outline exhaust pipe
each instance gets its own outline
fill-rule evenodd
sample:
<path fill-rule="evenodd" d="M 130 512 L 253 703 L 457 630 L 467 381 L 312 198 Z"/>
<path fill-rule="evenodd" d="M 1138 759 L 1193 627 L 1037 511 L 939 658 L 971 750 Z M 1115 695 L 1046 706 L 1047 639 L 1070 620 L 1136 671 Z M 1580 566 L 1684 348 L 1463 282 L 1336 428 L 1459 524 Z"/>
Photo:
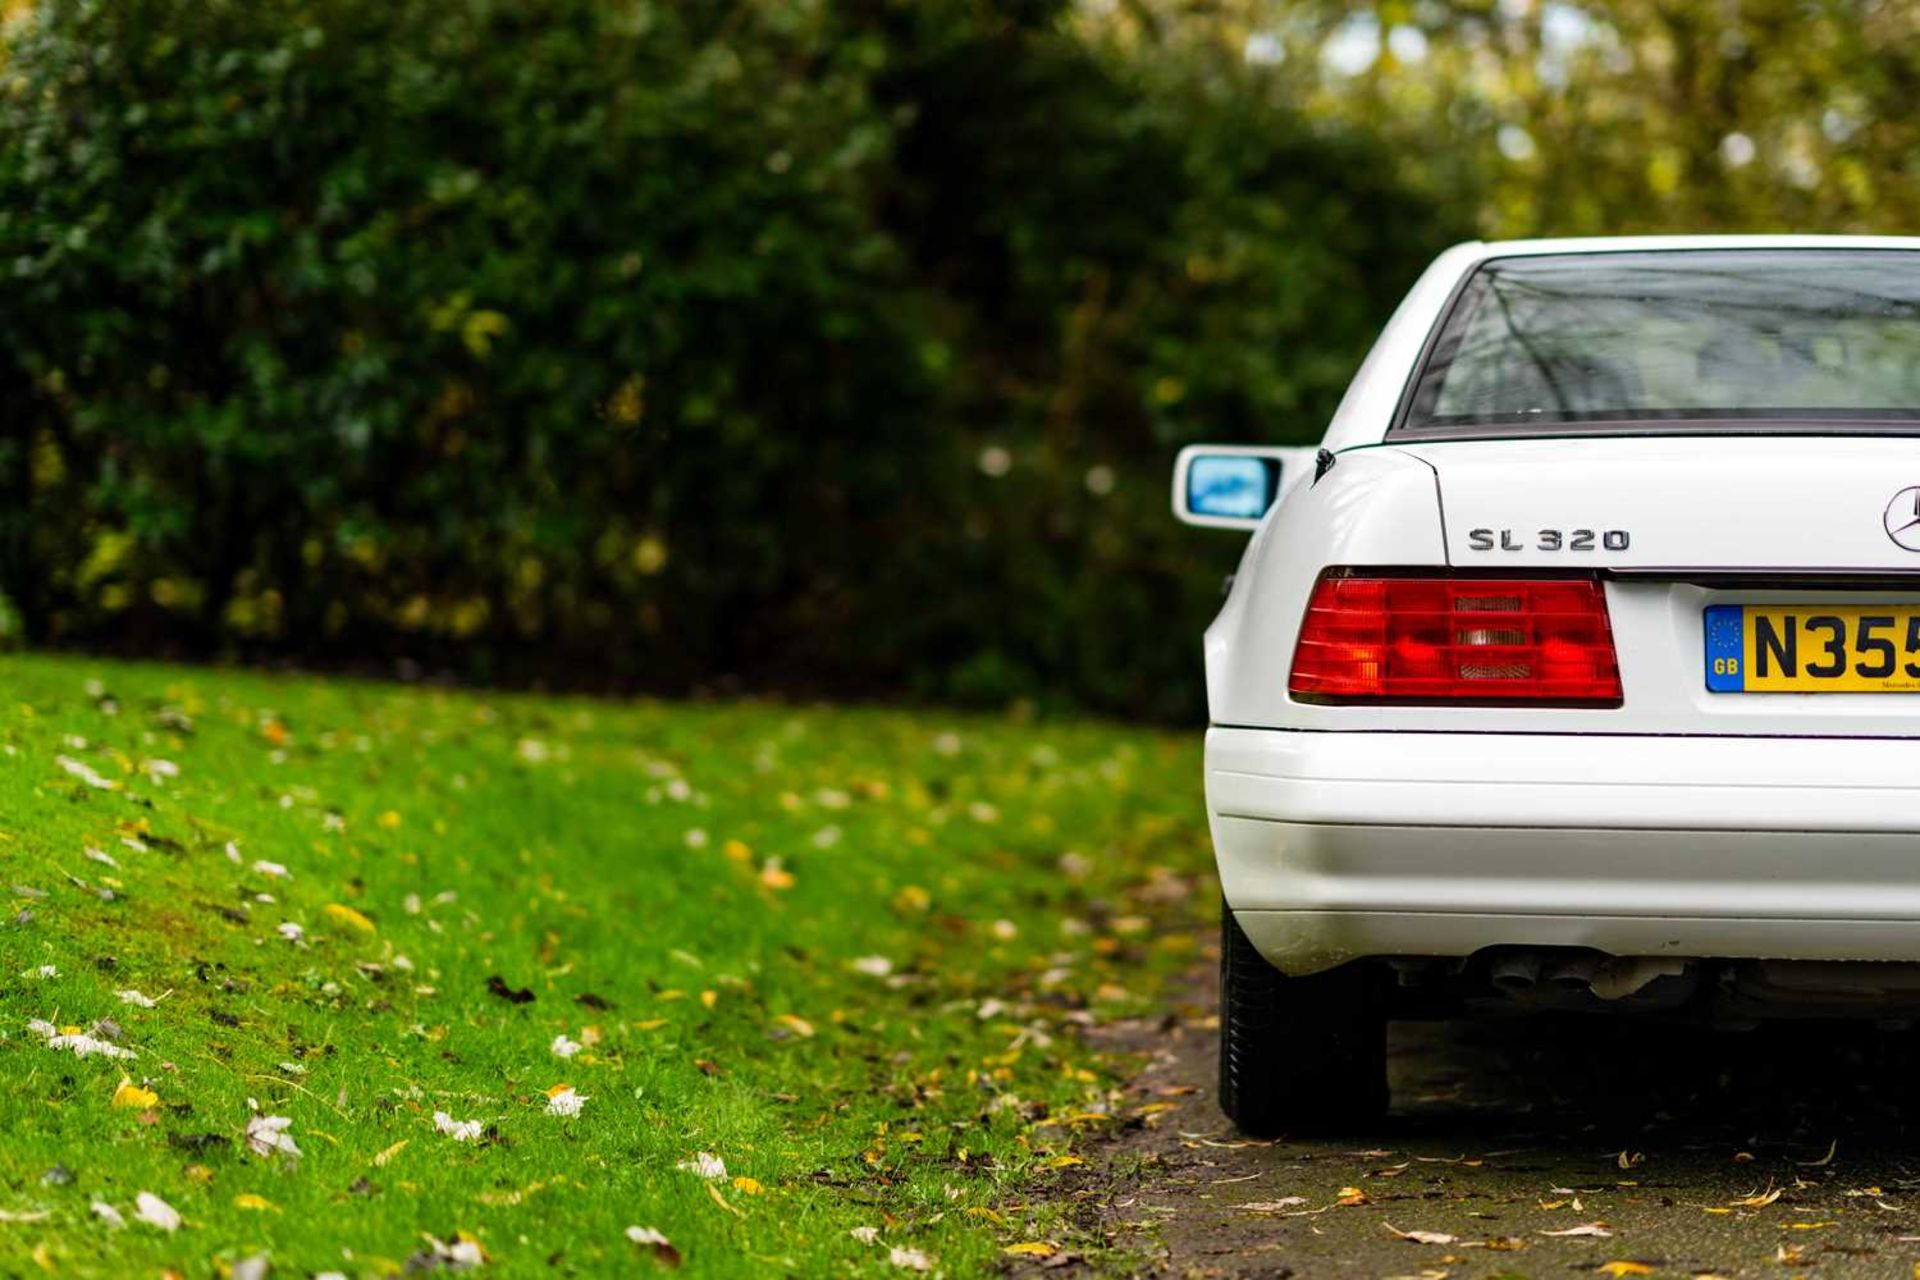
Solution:
<path fill-rule="evenodd" d="M 1531 992 L 1538 982 L 1540 965 L 1538 957 L 1530 953 L 1521 952 L 1507 954 L 1494 961 L 1490 971 L 1490 981 L 1495 988 L 1511 995 L 1521 995 Z"/>
<path fill-rule="evenodd" d="M 1558 963 L 1551 969 L 1547 979 L 1552 985 L 1564 991 L 1573 992 L 1590 990 L 1601 968 L 1601 961 L 1597 956 L 1582 955 L 1572 957 Z"/>

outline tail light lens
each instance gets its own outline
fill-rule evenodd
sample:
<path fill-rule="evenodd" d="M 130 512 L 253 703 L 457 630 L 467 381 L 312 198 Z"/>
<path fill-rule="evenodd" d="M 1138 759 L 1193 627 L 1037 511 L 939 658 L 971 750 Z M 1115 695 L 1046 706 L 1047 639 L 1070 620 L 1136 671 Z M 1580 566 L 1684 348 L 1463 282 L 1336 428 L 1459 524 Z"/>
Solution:
<path fill-rule="evenodd" d="M 1378 701 L 1535 703 L 1599 706 L 1620 706 L 1622 691 L 1604 592 L 1597 579 L 1471 579 L 1330 575 L 1318 581 L 1300 632 L 1289 684 L 1293 697 L 1310 702 Z"/>

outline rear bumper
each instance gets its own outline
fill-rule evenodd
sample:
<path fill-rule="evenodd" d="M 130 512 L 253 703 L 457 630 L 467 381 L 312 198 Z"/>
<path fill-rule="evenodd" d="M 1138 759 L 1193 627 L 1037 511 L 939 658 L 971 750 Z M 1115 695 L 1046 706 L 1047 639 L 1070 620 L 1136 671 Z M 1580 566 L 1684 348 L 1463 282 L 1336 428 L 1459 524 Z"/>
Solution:
<path fill-rule="evenodd" d="M 1305 973 L 1365 955 L 1464 955 L 1495 945 L 1591 947 L 1614 954 L 1920 962 L 1920 740 L 1702 738 L 1494 734 L 1330 733 L 1215 728 L 1208 733 L 1205 787 L 1226 899 L 1257 946 L 1284 970 Z"/>

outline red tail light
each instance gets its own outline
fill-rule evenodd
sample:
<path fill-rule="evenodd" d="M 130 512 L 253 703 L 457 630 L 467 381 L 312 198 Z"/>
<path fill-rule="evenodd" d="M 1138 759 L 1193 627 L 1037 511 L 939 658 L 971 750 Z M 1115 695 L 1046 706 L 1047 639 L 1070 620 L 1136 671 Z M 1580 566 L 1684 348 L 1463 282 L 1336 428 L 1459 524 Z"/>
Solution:
<path fill-rule="evenodd" d="M 1318 581 L 1300 631 L 1289 684 L 1291 694 L 1302 701 L 1521 702 L 1620 706 L 1622 690 L 1603 588 L 1594 578 L 1513 580 L 1328 575 Z"/>

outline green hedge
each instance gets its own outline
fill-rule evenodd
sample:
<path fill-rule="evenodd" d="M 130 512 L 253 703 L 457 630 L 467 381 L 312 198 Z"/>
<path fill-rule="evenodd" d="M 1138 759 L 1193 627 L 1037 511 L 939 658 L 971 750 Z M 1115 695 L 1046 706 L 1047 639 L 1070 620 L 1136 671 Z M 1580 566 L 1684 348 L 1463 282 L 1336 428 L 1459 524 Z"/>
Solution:
<path fill-rule="evenodd" d="M 520 0 L 110 0 L 46 4 L 12 34 L 0 72 L 0 399 L 0 584 L 33 642 L 327 663 L 408 660 L 475 679 L 1035 700 L 1164 717 L 1196 711 L 1199 633 L 1238 547 L 1173 527 L 1163 501 L 1171 451 L 1189 439 L 1311 439 L 1390 304 L 1452 228 L 1361 141 L 1320 135 L 1265 100 L 1258 81 L 1130 60 L 1073 40 L 1053 4 L 874 0 L 839 4 Z"/>

